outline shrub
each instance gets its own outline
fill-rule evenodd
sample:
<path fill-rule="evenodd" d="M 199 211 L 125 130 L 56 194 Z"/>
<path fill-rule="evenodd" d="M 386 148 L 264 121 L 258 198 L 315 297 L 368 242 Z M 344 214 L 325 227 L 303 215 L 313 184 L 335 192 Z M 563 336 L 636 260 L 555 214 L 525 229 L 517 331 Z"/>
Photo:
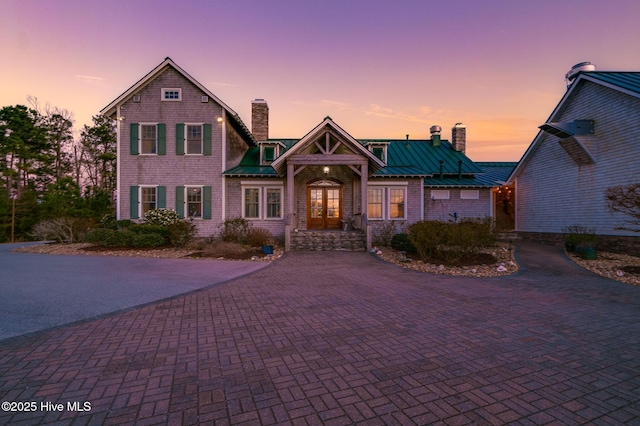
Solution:
<path fill-rule="evenodd" d="M 168 209 L 162 208 L 149 210 L 145 213 L 143 219 L 145 223 L 155 225 L 169 226 L 181 220 L 176 211 Z"/>
<path fill-rule="evenodd" d="M 268 244 L 272 238 L 272 235 L 270 231 L 264 228 L 258 227 L 250 227 L 247 233 L 247 242 L 250 246 L 255 247 L 260 247 L 264 246 Z"/>
<path fill-rule="evenodd" d="M 408 234 L 404 233 L 400 233 L 394 235 L 391 240 L 391 247 L 397 250 L 402 251 L 409 253 L 415 253 L 416 249 L 412 243 L 410 239 Z"/>
<path fill-rule="evenodd" d="M 225 220 L 223 226 L 221 234 L 221 238 L 223 241 L 234 242 L 242 242 L 246 241 L 246 240 L 250 226 L 250 222 L 246 219 L 240 217 L 236 218 L 230 219 Z"/>
<path fill-rule="evenodd" d="M 454 262 L 475 254 L 482 248 L 494 245 L 496 240 L 492 227 L 491 219 L 467 219 L 456 222 L 424 221 L 418 222 L 409 227 L 409 240 L 415 247 L 418 254 L 423 260 L 430 259 L 436 259 Z"/>
<path fill-rule="evenodd" d="M 156 233 L 141 233 L 133 236 L 131 240 L 131 246 L 137 248 L 149 247 L 152 248 L 158 247 L 164 245 L 166 242 L 165 238 L 161 235 Z"/>
<path fill-rule="evenodd" d="M 166 245 L 169 241 L 170 235 L 170 230 L 169 226 L 154 225 L 150 224 L 142 223 L 144 224 L 135 224 L 124 229 L 137 234 L 157 234 L 161 235 L 164 239 Z"/>
<path fill-rule="evenodd" d="M 576 247 L 587 245 L 594 245 L 597 239 L 595 229 L 583 226 L 577 225 L 574 225 L 563 228 L 563 233 L 565 233 L 565 242 L 572 244 Z"/>
<path fill-rule="evenodd" d="M 91 227 L 91 220 L 87 219 L 79 218 L 62 217 L 54 219 L 41 221 L 34 226 L 30 235 L 37 239 L 44 240 L 52 239 L 58 242 L 65 243 L 70 243 L 81 242 Z"/>
<path fill-rule="evenodd" d="M 183 248 L 193 241 L 196 234 L 196 226 L 188 221 L 182 220 L 169 226 L 168 229 L 169 234 L 168 238 L 171 244 L 179 248 Z"/>
<path fill-rule="evenodd" d="M 127 247 L 132 245 L 133 239 L 136 234 L 127 230 L 116 230 L 105 228 L 95 228 L 88 232 L 84 239 L 85 242 L 106 247 Z"/>
<path fill-rule="evenodd" d="M 374 244 L 378 245 L 387 246 L 391 245 L 392 239 L 396 232 L 396 223 L 393 221 L 384 221 L 375 234 L 374 239 Z"/>

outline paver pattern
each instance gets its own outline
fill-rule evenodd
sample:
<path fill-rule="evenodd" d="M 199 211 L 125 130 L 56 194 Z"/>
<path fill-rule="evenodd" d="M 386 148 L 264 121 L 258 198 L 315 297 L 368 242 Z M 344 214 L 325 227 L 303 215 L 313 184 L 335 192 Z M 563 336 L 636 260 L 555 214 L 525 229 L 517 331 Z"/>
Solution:
<path fill-rule="evenodd" d="M 640 288 L 604 279 L 571 264 L 556 248 L 523 243 L 518 247 L 522 271 L 509 277 L 479 279 L 426 274 L 405 270 L 383 262 L 367 253 L 293 252 L 269 267 L 233 281 L 110 316 L 30 336 L 0 341 L 0 401 L 90 402 L 90 411 L 70 411 L 0 412 L 0 424 L 228 424 L 257 425 L 290 424 L 365 425 L 458 424 L 640 424 Z"/>

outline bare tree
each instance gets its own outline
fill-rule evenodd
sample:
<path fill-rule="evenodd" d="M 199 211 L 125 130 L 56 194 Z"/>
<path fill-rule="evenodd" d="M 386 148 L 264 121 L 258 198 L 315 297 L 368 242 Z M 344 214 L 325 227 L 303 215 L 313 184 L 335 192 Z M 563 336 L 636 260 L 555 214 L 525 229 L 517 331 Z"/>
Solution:
<path fill-rule="evenodd" d="M 640 183 L 623 185 L 612 187 L 607 189 L 605 196 L 609 210 L 613 212 L 623 213 L 631 218 L 624 221 L 632 227 L 623 226 L 615 228 L 619 230 L 627 230 L 635 232 L 640 232 Z"/>

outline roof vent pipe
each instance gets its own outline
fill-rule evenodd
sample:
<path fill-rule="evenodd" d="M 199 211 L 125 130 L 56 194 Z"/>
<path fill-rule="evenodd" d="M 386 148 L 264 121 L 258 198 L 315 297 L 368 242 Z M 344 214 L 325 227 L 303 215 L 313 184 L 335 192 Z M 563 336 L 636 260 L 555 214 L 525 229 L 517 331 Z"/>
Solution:
<path fill-rule="evenodd" d="M 439 179 L 442 180 L 443 180 L 443 165 L 444 161 L 442 160 L 440 160 L 439 163 L 440 163 L 439 172 Z"/>
<path fill-rule="evenodd" d="M 568 88 L 572 84 L 573 80 L 575 80 L 580 72 L 592 72 L 596 70 L 596 66 L 590 63 L 592 62 L 582 62 L 573 66 L 570 71 L 565 74 L 565 79 Z"/>
<path fill-rule="evenodd" d="M 435 125 L 430 128 L 431 140 L 431 142 L 434 147 L 439 146 L 440 146 L 441 136 L 441 132 L 442 128 L 439 125 Z"/>
<path fill-rule="evenodd" d="M 462 160 L 458 160 L 458 180 L 461 180 L 462 178 Z"/>

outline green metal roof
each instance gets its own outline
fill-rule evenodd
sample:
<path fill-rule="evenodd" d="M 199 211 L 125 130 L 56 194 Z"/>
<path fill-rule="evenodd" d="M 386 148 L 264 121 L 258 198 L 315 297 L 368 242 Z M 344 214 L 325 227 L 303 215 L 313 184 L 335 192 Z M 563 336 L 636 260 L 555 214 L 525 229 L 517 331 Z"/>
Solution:
<path fill-rule="evenodd" d="M 464 154 L 453 149 L 448 141 L 442 140 L 440 146 L 433 146 L 430 140 L 400 140 L 378 139 L 367 139 L 357 141 L 364 145 L 368 143 L 383 142 L 387 143 L 387 165 L 375 173 L 372 177 L 424 177 L 426 182 L 438 179 L 440 185 L 457 186 L 495 186 L 494 179 L 487 171 L 472 161 Z M 239 165 L 226 171 L 225 176 L 277 177 L 275 170 L 270 166 L 260 166 L 260 152 L 259 147 L 250 147 L 245 154 Z M 271 139 L 270 141 L 282 143 L 285 147 L 283 153 L 291 148 L 300 139 Z M 439 180 L 441 160 L 443 180 Z M 511 170 L 516 163 L 494 163 L 512 165 Z M 461 171 L 462 179 L 457 178 Z M 488 170 L 498 170 L 494 167 Z M 459 171 L 459 161 L 461 167 Z"/>
<path fill-rule="evenodd" d="M 588 72 L 579 73 L 586 78 L 590 78 L 601 81 L 608 84 L 616 86 L 620 88 L 640 95 L 640 72 L 611 72 L 592 71 Z"/>
<path fill-rule="evenodd" d="M 480 168 L 482 172 L 471 177 L 463 177 L 461 180 L 456 177 L 446 176 L 441 179 L 436 174 L 431 178 L 426 178 L 424 181 L 425 186 L 430 187 L 493 187 L 502 185 L 507 179 L 511 172 L 516 166 L 518 162 L 478 162 L 474 164 Z"/>

